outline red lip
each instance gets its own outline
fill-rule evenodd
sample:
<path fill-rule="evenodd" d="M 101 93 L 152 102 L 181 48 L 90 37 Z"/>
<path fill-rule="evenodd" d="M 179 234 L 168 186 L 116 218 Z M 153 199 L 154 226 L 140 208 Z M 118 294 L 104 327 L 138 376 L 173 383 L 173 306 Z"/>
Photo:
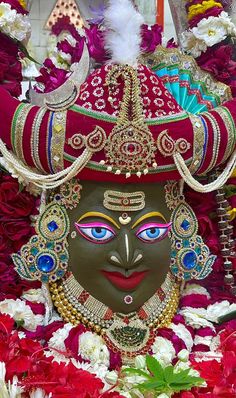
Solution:
<path fill-rule="evenodd" d="M 114 272 L 102 271 L 103 275 L 114 285 L 120 289 L 122 290 L 129 291 L 134 290 L 142 281 L 145 277 L 148 272 L 148 271 L 139 272 L 135 272 L 131 275 L 128 277 L 126 277 L 122 274 L 118 272 Z"/>

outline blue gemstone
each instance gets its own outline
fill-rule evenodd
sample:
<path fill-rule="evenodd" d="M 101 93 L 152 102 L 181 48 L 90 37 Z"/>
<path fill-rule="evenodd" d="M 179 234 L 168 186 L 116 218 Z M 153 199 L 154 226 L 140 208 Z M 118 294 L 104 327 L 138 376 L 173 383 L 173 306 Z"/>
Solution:
<path fill-rule="evenodd" d="M 43 272 L 47 273 L 52 271 L 54 269 L 55 265 L 55 261 L 52 256 L 48 255 L 42 255 L 38 258 L 37 262 L 37 266 L 40 271 Z"/>
<path fill-rule="evenodd" d="M 188 231 L 190 227 L 190 224 L 188 220 L 184 220 L 181 224 L 181 226 L 180 224 L 181 228 L 185 231 Z"/>
<path fill-rule="evenodd" d="M 195 252 L 193 251 L 188 251 L 183 257 L 183 264 L 186 269 L 190 270 L 194 268 L 196 266 L 197 262 L 197 256 Z"/>
<path fill-rule="evenodd" d="M 51 221 L 47 226 L 47 227 L 50 232 L 55 232 L 58 228 L 58 226 L 56 222 L 55 221 Z"/>

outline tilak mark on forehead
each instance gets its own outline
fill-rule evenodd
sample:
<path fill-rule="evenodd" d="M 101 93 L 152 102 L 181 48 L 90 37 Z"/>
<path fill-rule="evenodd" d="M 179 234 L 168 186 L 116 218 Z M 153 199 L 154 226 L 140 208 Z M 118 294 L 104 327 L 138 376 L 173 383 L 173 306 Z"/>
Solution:
<path fill-rule="evenodd" d="M 114 211 L 125 212 L 132 212 L 142 210 L 145 206 L 145 193 L 141 191 L 129 193 L 127 192 L 121 192 L 109 190 L 104 192 L 104 197 L 103 204 L 106 209 Z"/>

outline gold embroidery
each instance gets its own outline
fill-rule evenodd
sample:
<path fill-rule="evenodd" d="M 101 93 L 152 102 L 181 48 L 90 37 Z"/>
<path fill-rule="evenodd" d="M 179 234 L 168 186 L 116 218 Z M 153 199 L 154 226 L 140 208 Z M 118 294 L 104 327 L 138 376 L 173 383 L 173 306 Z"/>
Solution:
<path fill-rule="evenodd" d="M 110 210 L 123 212 L 134 211 L 142 210 L 145 206 L 145 196 L 144 192 L 140 192 L 128 193 L 109 190 L 104 193 L 104 198 L 103 205 L 106 209 Z"/>

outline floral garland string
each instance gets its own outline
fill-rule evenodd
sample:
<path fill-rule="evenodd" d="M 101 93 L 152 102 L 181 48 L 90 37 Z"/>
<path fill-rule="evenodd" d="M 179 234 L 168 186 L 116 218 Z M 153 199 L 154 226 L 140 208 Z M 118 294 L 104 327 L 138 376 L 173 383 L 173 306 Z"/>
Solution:
<path fill-rule="evenodd" d="M 25 1 L 21 0 L 1 0 L 0 3 L 0 85 L 8 91 L 15 97 L 19 97 L 21 93 L 21 87 L 22 75 L 19 48 L 19 43 L 22 49 L 24 48 L 24 41 L 27 41 L 30 35 L 31 27 L 29 20 L 28 13 L 25 7 Z"/>

